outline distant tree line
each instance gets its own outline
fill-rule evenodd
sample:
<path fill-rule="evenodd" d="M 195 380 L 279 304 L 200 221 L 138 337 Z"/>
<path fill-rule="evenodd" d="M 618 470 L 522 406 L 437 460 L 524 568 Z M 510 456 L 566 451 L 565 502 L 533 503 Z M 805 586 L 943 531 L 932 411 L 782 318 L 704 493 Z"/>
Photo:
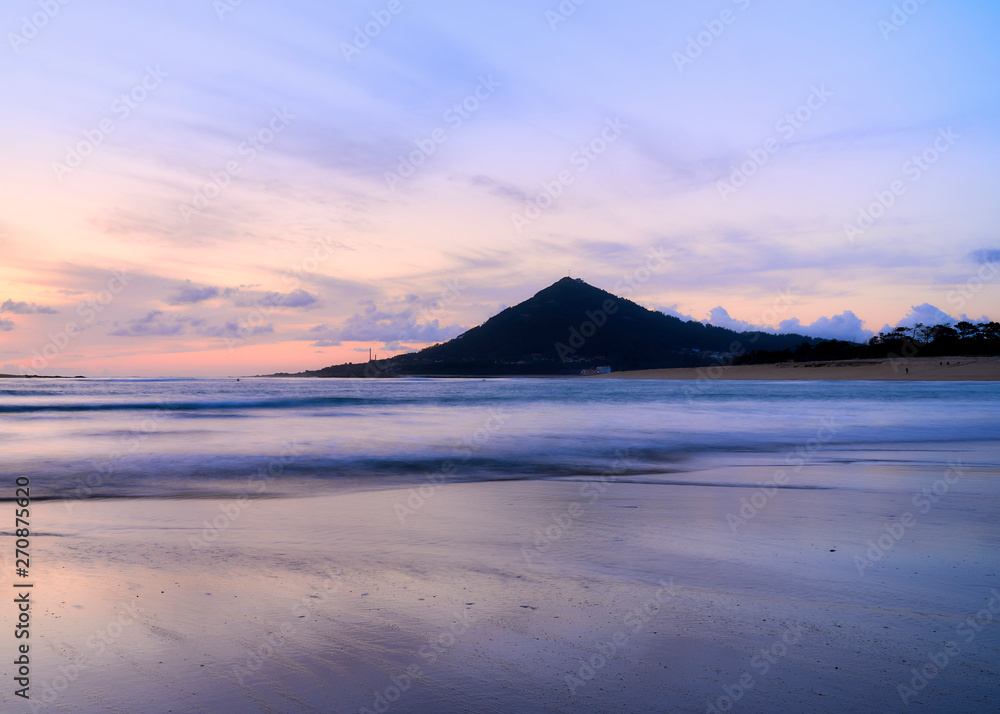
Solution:
<path fill-rule="evenodd" d="M 927 356 L 945 356 L 1000 355 L 1000 323 L 994 321 L 981 323 L 962 321 L 952 326 L 944 324 L 929 326 L 919 322 L 912 327 L 898 327 L 893 330 L 875 335 L 866 343 L 857 343 L 839 340 L 829 340 L 812 345 L 805 341 L 794 349 L 786 349 L 778 351 L 756 351 L 745 354 L 735 360 L 735 364 L 761 364 L 787 362 L 792 361 L 797 362 Z"/>

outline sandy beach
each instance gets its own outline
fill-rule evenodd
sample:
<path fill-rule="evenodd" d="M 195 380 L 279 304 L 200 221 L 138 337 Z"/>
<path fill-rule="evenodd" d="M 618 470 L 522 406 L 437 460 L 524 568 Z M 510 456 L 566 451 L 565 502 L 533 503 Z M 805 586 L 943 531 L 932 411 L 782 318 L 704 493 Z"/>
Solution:
<path fill-rule="evenodd" d="M 785 363 L 769 365 L 731 365 L 700 368 L 661 369 L 617 372 L 609 375 L 598 375 L 591 378 L 701 380 L 708 379 L 731 380 L 862 380 L 897 381 L 1000 381 L 1000 357 L 924 357 L 920 358 L 823 362 Z"/>
<path fill-rule="evenodd" d="M 597 480 L 566 479 L 448 484 L 423 495 L 415 488 L 256 500 L 242 506 L 234 499 L 129 499 L 75 502 L 71 516 L 61 501 L 35 505 L 46 531 L 34 539 L 39 576 L 32 595 L 36 615 L 32 711 L 313 712 L 687 712 L 718 711 L 776 712 L 987 711 L 998 705 L 1000 623 L 1000 581 L 996 551 L 998 525 L 988 506 L 1000 487 L 989 468 L 969 466 L 925 516 L 913 506 L 914 492 L 947 478 L 949 461 L 996 459 L 995 446 L 938 448 L 911 463 L 809 465 L 778 490 L 755 487 L 775 476 L 775 464 L 685 474 L 684 484 L 665 476 Z M 945 664 L 931 677 L 928 661 Z M 898 526 L 908 512 L 916 522 Z"/>

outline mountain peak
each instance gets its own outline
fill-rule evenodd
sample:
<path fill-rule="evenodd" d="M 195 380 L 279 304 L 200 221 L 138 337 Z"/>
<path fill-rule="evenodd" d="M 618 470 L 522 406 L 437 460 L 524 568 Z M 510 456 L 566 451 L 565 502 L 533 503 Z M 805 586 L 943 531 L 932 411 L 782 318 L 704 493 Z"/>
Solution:
<path fill-rule="evenodd" d="M 547 294 L 551 291 L 556 291 L 564 295 L 578 294 L 583 291 L 597 291 L 610 296 L 612 295 L 588 283 L 581 278 L 575 278 L 567 276 L 560 279 L 535 294 Z"/>
<path fill-rule="evenodd" d="M 543 291 L 558 287 L 563 288 L 571 288 L 581 286 L 597 289 L 587 283 L 581 278 L 575 278 L 567 276 L 560 279 L 543 289 Z"/>

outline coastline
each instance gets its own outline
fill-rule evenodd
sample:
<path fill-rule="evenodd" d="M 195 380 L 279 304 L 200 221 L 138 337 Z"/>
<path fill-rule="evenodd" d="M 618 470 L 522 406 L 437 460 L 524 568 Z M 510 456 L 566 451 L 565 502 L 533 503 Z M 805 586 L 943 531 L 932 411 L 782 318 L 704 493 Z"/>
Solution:
<path fill-rule="evenodd" d="M 1000 381 L 1000 357 L 995 356 L 975 357 L 929 357 L 746 365 L 719 365 L 710 367 L 658 369 L 617 372 L 589 377 L 595 379 L 726 380 L 783 380 L 796 381 L 815 380 L 848 381 Z"/>
<path fill-rule="evenodd" d="M 596 375 L 587 375 L 587 379 L 732 380 L 841 381 L 1000 381 L 1000 356 L 946 356 L 939 357 L 888 358 L 746 365 L 714 365 L 684 368 L 660 368 L 641 370 L 626 370 Z M 418 378 L 425 379 L 576 379 L 584 377 L 578 374 L 426 374 L 378 375 L 384 379 Z M 300 374 L 249 375 L 244 378 L 284 378 L 339 379 L 344 377 L 320 377 Z"/>
<path fill-rule="evenodd" d="M 64 375 L 34 375 L 24 374 L 20 375 L 14 374 L 0 374 L 0 379 L 86 379 L 83 375 L 68 376 Z"/>

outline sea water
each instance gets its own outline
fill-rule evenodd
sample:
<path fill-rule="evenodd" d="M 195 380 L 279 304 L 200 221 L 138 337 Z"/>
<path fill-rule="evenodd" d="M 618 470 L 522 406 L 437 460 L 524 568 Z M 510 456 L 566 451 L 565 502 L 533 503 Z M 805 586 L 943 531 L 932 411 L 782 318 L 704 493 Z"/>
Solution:
<path fill-rule="evenodd" d="M 0 382 L 0 466 L 6 475 L 29 475 L 36 495 L 62 498 L 186 496 L 249 489 L 274 495 L 320 489 L 394 486 L 431 481 L 616 477 L 654 482 L 718 484 L 720 469 L 728 474 L 718 485 L 760 477 L 750 466 L 814 466 L 825 461 L 866 460 L 879 464 L 918 457 L 947 464 L 958 452 L 977 467 L 996 466 L 993 447 L 1000 438 L 1000 384 L 985 382 L 664 381 L 596 379 L 257 379 L 240 380 L 58 379 L 11 379 Z M 815 482 L 790 483 L 790 486 L 843 486 Z"/>

